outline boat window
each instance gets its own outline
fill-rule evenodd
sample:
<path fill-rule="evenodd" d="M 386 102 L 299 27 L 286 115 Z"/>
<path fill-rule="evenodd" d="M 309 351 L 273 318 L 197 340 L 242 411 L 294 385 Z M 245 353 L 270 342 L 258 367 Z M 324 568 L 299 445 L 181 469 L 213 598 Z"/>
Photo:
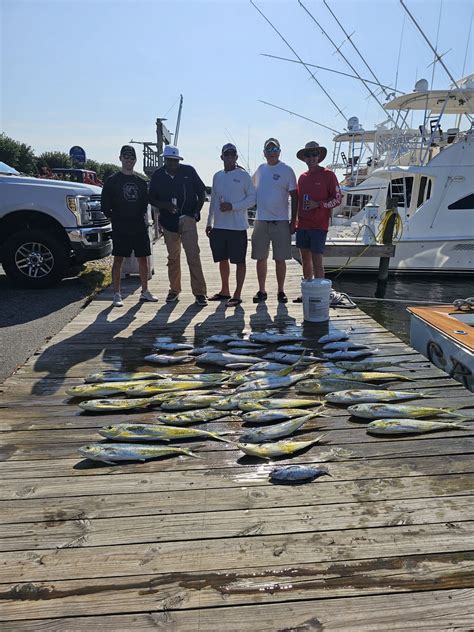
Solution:
<path fill-rule="evenodd" d="M 355 207 L 361 210 L 371 199 L 372 195 L 362 194 L 347 194 L 347 200 L 346 205 L 351 207 Z"/>
<path fill-rule="evenodd" d="M 431 192 L 431 179 L 423 175 L 420 180 L 420 184 L 418 193 L 417 204 L 417 209 L 426 201 L 430 198 Z"/>
<path fill-rule="evenodd" d="M 474 210 L 474 193 L 464 197 L 460 199 L 448 206 L 448 210 Z"/>
<path fill-rule="evenodd" d="M 391 198 L 395 199 L 397 207 L 403 207 L 408 208 L 411 203 L 411 199 L 414 177 L 407 177 L 405 178 L 398 178 L 390 181 L 387 193 L 387 198 Z"/>

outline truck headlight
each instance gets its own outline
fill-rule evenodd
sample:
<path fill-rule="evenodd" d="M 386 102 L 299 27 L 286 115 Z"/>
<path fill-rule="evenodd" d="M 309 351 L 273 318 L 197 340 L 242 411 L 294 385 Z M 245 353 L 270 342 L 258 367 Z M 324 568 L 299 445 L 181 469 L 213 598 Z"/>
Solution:
<path fill-rule="evenodd" d="M 67 196 L 67 206 L 76 217 L 79 225 L 89 225 L 94 223 L 94 220 L 105 218 L 101 213 L 101 207 L 100 200 L 95 200 L 85 196 Z"/>
<path fill-rule="evenodd" d="M 80 209 L 79 200 L 77 196 L 67 196 L 66 199 L 66 203 L 68 208 L 74 215 L 79 225 L 81 224 L 81 214 Z"/>

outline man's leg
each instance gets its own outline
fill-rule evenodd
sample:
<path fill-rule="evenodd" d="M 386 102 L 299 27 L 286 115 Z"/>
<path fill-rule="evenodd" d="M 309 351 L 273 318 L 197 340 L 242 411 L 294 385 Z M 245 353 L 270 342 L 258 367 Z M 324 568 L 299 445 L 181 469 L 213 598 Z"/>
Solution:
<path fill-rule="evenodd" d="M 221 280 L 221 289 L 219 293 L 224 296 L 230 296 L 229 283 L 230 271 L 230 267 L 229 260 L 224 260 L 219 262 L 219 269 Z"/>
<path fill-rule="evenodd" d="M 300 253 L 302 262 L 302 266 L 303 278 L 306 280 L 312 280 L 313 276 L 313 255 L 309 249 L 304 249 L 300 248 Z"/>
<path fill-rule="evenodd" d="M 241 293 L 243 286 L 246 274 L 246 262 L 242 263 L 236 264 L 236 288 L 232 298 L 237 299 L 241 299 Z"/>
<path fill-rule="evenodd" d="M 115 294 L 120 294 L 121 284 L 121 270 L 123 262 L 124 257 L 120 256 L 114 256 L 112 270 L 113 290 Z"/>
<path fill-rule="evenodd" d="M 314 278 L 325 278 L 325 272 L 323 262 L 323 255 L 321 254 L 312 253 L 312 264 L 314 272 Z"/>
<path fill-rule="evenodd" d="M 286 275 L 286 263 L 285 259 L 280 261 L 275 261 L 275 265 L 276 275 L 278 287 L 278 292 L 284 292 L 284 286 Z"/>
<path fill-rule="evenodd" d="M 170 291 L 176 294 L 181 293 L 181 279 L 180 260 L 181 240 L 179 234 L 165 229 L 164 234 L 165 243 L 167 248 L 168 256 L 168 260 L 167 264 L 168 268 L 168 275 L 170 287 Z"/>
<path fill-rule="evenodd" d="M 191 287 L 194 296 L 206 296 L 207 292 L 206 284 L 203 273 L 200 257 L 200 250 L 198 242 L 198 236 L 196 224 L 196 219 L 187 217 L 181 221 L 180 231 L 182 244 L 185 252 L 190 274 Z"/>
<path fill-rule="evenodd" d="M 149 274 L 147 257 L 137 257 L 138 264 L 139 268 L 139 273 L 141 284 L 142 289 L 142 293 L 147 291 L 148 287 L 148 274 Z"/>
<path fill-rule="evenodd" d="M 265 293 L 266 282 L 267 272 L 267 259 L 260 259 L 262 260 L 257 260 L 256 265 L 257 276 L 259 287 L 259 292 Z"/>

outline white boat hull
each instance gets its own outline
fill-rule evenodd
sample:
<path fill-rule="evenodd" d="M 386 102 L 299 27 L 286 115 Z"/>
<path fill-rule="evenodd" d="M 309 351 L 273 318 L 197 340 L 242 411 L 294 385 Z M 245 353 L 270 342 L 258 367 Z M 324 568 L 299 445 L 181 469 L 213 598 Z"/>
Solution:
<path fill-rule="evenodd" d="M 425 240 L 421 241 L 411 240 L 397 242 L 395 256 L 391 258 L 389 268 L 390 272 L 402 273 L 433 274 L 453 274 L 474 275 L 474 243 L 472 239 L 464 240 L 432 241 Z M 351 272 L 368 273 L 374 273 L 378 271 L 379 265 L 379 258 L 371 257 L 352 257 L 354 258 L 325 256 L 324 261 L 326 270 L 341 268 Z M 355 242 L 347 242 L 343 240 L 332 240 L 327 243 L 342 245 Z"/>

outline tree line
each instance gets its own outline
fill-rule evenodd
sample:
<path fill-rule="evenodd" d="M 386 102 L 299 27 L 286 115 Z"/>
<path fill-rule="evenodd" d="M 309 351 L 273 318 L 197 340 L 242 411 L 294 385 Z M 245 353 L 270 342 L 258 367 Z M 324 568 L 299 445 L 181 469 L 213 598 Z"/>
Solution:
<path fill-rule="evenodd" d="M 95 171 L 100 180 L 104 181 L 107 177 L 120 170 L 119 166 L 109 163 L 102 163 L 89 159 L 83 164 L 79 166 L 72 161 L 68 154 L 58 151 L 52 151 L 44 152 L 37 157 L 29 145 L 15 140 L 9 137 L 5 133 L 0 133 L 0 160 L 24 174 L 34 176 L 40 176 L 44 171 L 44 169 L 65 168 L 81 168 Z"/>

